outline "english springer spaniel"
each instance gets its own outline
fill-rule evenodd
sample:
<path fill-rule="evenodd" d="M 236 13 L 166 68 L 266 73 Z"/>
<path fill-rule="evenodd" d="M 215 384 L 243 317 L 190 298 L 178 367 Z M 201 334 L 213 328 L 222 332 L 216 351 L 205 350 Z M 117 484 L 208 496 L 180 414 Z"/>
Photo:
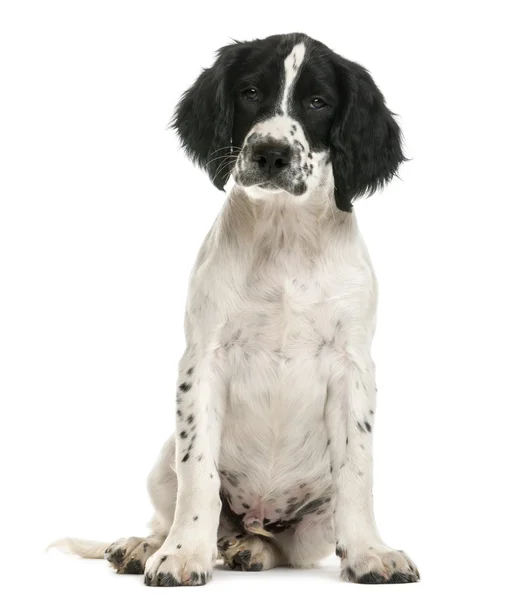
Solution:
<path fill-rule="evenodd" d="M 335 551 L 341 562 L 341 578 L 351 582 L 377 584 L 416 582 L 421 576 L 406 553 L 384 544 L 374 522 L 372 496 L 372 438 L 376 398 L 375 371 L 370 352 L 376 317 L 377 289 L 375 276 L 352 210 L 353 200 L 378 189 L 392 179 L 404 158 L 400 130 L 369 72 L 302 33 L 231 44 L 219 50 L 214 66 L 205 69 L 178 104 L 173 124 L 188 155 L 208 173 L 214 185 L 222 190 L 229 181 L 225 203 L 204 242 L 191 275 L 185 321 L 187 345 L 179 365 L 176 404 L 176 432 L 165 445 L 148 481 L 155 512 L 149 537 L 121 539 L 110 545 L 73 539 L 60 540 L 56 545 L 86 557 L 105 557 L 119 573 L 144 573 L 147 586 L 203 586 L 210 578 L 218 555 L 231 568 L 257 572 L 281 565 L 308 567 Z"/>

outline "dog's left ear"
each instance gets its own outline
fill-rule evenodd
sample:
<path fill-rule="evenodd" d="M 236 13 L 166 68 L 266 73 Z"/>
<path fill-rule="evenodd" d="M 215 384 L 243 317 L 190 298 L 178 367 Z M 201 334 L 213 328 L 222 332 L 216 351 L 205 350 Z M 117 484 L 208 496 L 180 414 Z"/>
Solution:
<path fill-rule="evenodd" d="M 231 143 L 233 124 L 233 102 L 228 91 L 228 70 L 236 58 L 236 43 L 222 48 L 218 51 L 216 60 L 212 67 L 205 69 L 192 86 L 183 95 L 175 111 L 172 126 L 177 132 L 183 146 L 189 157 L 208 173 L 211 180 L 218 189 L 223 190 L 230 172 L 225 162 Z"/>
<path fill-rule="evenodd" d="M 400 164 L 405 158 L 402 150 L 401 131 L 391 112 L 386 106 L 384 98 L 369 73 L 358 64 L 336 57 L 335 66 L 341 94 L 344 100 L 332 128 L 330 148 L 335 186 L 335 200 L 338 208 L 349 213 L 352 209 L 352 202 L 355 198 L 372 193 L 390 181 L 397 171 Z"/>

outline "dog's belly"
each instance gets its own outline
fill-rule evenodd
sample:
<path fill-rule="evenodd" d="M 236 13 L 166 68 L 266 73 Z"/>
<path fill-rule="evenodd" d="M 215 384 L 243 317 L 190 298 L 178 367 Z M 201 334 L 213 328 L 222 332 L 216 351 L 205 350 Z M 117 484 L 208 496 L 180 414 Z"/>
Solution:
<path fill-rule="evenodd" d="M 331 488 L 329 446 L 324 416 L 328 376 L 333 350 L 307 321 L 286 329 L 283 335 L 278 335 L 269 322 L 267 330 L 262 321 L 257 329 L 252 329 L 246 319 L 232 324 L 232 335 L 225 346 L 230 375 L 228 402 L 224 417 L 219 469 L 222 485 L 223 501 L 245 527 L 258 523 L 267 531 L 275 533 L 300 522 L 304 519 L 327 518 L 331 513 Z"/>

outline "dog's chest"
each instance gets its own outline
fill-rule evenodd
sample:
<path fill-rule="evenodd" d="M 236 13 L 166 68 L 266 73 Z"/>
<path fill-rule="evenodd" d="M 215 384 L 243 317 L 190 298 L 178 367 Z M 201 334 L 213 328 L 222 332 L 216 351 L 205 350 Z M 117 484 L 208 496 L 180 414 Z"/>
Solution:
<path fill-rule="evenodd" d="M 227 406 L 224 419 L 220 461 L 223 482 L 234 512 L 275 521 L 296 514 L 310 504 L 319 512 L 323 499 L 328 498 L 330 483 L 328 440 L 323 418 L 329 373 L 341 342 L 340 308 L 324 284 L 310 273 L 283 273 L 273 277 L 253 276 L 240 295 L 243 299 L 236 314 L 232 314 L 218 334 L 229 374 Z"/>

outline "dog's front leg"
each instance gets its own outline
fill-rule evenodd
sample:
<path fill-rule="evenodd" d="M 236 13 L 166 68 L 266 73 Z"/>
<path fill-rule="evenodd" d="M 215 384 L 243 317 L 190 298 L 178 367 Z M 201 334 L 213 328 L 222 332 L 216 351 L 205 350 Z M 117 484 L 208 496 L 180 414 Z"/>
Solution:
<path fill-rule="evenodd" d="M 177 473 L 177 499 L 174 520 L 168 536 L 163 545 L 148 561 L 145 570 L 145 583 L 150 586 L 203 585 L 210 578 L 216 555 L 216 544 L 221 504 L 219 494 L 220 483 L 216 466 L 218 461 L 224 396 L 224 386 L 218 372 L 207 360 L 197 361 L 185 354 L 180 366 L 176 405 L 177 419 L 175 466 Z"/>
<path fill-rule="evenodd" d="M 342 561 L 341 575 L 343 580 L 361 583 L 402 583 L 418 581 L 419 574 L 414 564 L 404 552 L 395 550 L 383 544 L 376 527 L 373 511 L 372 484 L 372 436 L 374 424 L 376 387 L 373 363 L 369 355 L 365 356 L 352 352 L 339 367 L 329 383 L 326 411 L 326 424 L 330 439 L 331 468 L 336 500 L 334 519 L 336 538 L 336 552 Z"/>

